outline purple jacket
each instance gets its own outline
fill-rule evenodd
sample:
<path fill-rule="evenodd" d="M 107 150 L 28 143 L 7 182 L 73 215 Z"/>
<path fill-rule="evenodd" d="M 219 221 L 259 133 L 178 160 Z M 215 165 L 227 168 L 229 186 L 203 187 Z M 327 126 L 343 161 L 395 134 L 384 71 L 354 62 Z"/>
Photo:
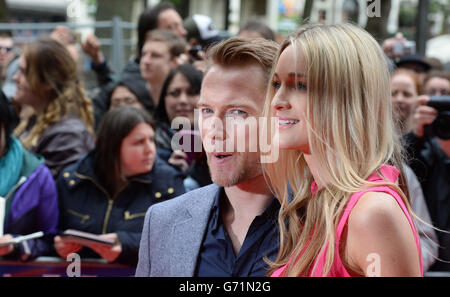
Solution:
<path fill-rule="evenodd" d="M 29 260 L 41 256 L 50 255 L 54 255 L 53 242 L 53 237 L 57 233 L 57 229 L 59 214 L 58 201 L 56 187 L 51 173 L 42 160 L 35 155 L 24 150 L 24 160 L 21 175 L 27 177 L 26 181 L 20 185 L 12 197 L 9 213 L 5 225 L 5 234 L 11 234 L 14 236 L 25 235 L 39 231 L 43 231 L 45 236 L 41 238 L 23 242 L 15 249 L 13 253 L 4 258 L 18 258 Z"/>

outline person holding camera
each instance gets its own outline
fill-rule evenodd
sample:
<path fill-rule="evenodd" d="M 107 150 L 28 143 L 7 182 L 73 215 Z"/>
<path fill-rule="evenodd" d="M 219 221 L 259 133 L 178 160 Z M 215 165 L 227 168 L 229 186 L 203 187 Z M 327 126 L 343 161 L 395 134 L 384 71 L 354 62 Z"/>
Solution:
<path fill-rule="evenodd" d="M 450 95 L 450 73 L 444 71 L 434 70 L 427 75 L 424 81 L 424 90 L 426 95 L 433 96 L 441 96 Z"/>
<path fill-rule="evenodd" d="M 432 96 L 424 95 L 418 97 L 418 105 L 413 114 L 413 126 L 412 131 L 405 135 L 406 146 L 410 157 L 410 166 L 419 179 L 423 190 L 433 226 L 446 232 L 438 231 L 439 254 L 435 263 L 430 267 L 429 271 L 450 271 L 450 236 L 450 213 L 448 210 L 450 206 L 450 133 L 448 133 L 450 123 L 450 119 L 448 111 L 450 110 L 450 96 Z"/>
<path fill-rule="evenodd" d="M 410 199 L 411 207 L 413 211 L 420 220 L 415 221 L 418 231 L 420 237 L 423 261 L 424 272 L 428 270 L 430 266 L 434 263 L 438 254 L 437 236 L 431 225 L 431 220 L 422 189 L 419 181 L 411 168 L 405 163 L 403 166 L 408 186 L 408 190 Z M 412 129 L 412 116 L 417 104 L 417 99 L 420 93 L 419 76 L 411 70 L 399 68 L 391 76 L 391 86 L 393 110 L 393 116 L 402 135 Z"/>

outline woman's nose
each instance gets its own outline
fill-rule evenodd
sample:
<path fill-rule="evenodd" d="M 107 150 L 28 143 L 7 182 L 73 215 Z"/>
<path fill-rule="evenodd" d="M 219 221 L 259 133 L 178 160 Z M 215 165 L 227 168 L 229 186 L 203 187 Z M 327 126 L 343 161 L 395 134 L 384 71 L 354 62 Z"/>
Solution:
<path fill-rule="evenodd" d="M 147 139 L 146 144 L 144 148 L 144 152 L 148 154 L 152 152 L 152 143 L 149 139 L 148 141 Z"/>
<path fill-rule="evenodd" d="M 283 95 L 278 92 L 274 97 L 271 104 L 272 109 L 276 111 L 279 110 L 283 110 L 288 109 L 291 107 L 289 103 L 285 98 Z"/>
<path fill-rule="evenodd" d="M 188 102 L 188 98 L 187 93 L 186 91 L 182 91 L 180 94 L 179 98 L 179 102 L 182 103 L 186 103 Z"/>

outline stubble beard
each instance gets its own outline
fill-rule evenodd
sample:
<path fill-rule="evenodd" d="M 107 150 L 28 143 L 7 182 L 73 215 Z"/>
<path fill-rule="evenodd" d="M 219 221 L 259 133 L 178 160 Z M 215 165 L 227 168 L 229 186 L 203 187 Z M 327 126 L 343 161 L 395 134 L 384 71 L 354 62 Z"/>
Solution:
<path fill-rule="evenodd" d="M 234 170 L 228 171 L 221 169 L 211 167 L 210 156 L 208 156 L 207 160 L 212 181 L 219 186 L 224 187 L 231 187 L 239 184 L 245 181 L 256 177 L 262 174 L 262 170 L 259 161 L 257 164 L 249 162 L 238 157 L 238 160 L 236 160 Z"/>

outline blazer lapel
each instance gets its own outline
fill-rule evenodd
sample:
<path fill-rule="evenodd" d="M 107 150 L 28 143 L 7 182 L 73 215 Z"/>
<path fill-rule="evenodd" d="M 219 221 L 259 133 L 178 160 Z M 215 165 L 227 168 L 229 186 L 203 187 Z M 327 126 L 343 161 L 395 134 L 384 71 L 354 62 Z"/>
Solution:
<path fill-rule="evenodd" d="M 204 192 L 199 192 L 197 197 L 193 198 L 178 218 L 172 229 L 171 242 L 170 248 L 173 252 L 171 255 L 171 276 L 186 276 L 190 277 L 194 275 L 196 263 L 203 237 L 206 230 L 211 208 L 213 204 L 215 196 L 219 190 L 219 186 L 212 185 Z"/>

